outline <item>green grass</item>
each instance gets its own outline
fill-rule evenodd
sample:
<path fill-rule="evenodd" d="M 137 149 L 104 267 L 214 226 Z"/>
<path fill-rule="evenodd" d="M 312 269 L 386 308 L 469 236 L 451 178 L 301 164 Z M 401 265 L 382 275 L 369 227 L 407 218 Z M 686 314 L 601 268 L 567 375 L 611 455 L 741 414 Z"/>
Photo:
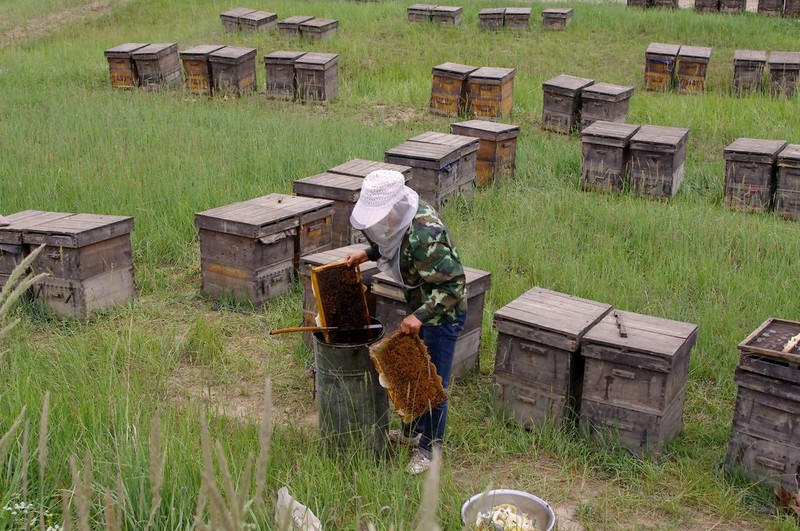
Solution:
<path fill-rule="evenodd" d="M 445 62 L 517 68 L 511 122 L 521 125 L 515 179 L 450 206 L 443 212 L 466 265 L 493 273 L 484 309 L 480 373 L 453 387 L 439 511 L 442 529 L 457 529 L 463 500 L 491 485 L 532 491 L 557 507 L 574 507 L 575 518 L 588 529 L 627 528 L 705 529 L 709 526 L 794 529 L 793 519 L 773 513 L 769 490 L 721 472 L 733 414 L 738 343 L 769 316 L 798 319 L 800 303 L 795 293 L 800 271 L 800 225 L 768 216 L 729 212 L 722 204 L 725 145 L 742 136 L 800 143 L 798 100 L 729 96 L 734 49 L 795 50 L 798 21 L 757 16 L 700 15 L 691 11 L 642 11 L 611 3 L 563 3 L 576 9 L 573 22 L 565 32 L 544 32 L 539 24 L 543 3 L 533 4 L 531 33 L 480 32 L 476 14 L 485 3 L 464 0 L 464 20 L 458 29 L 406 23 L 405 8 L 410 2 L 265 1 L 257 7 L 284 16 L 306 14 L 340 19 L 339 35 L 325 43 L 287 42 L 276 33 L 225 35 L 217 15 L 232 6 L 220 1 L 178 2 L 134 0 L 94 17 L 0 49 L 0 213 L 29 209 L 132 215 L 138 301 L 81 323 L 62 322 L 24 305 L 21 324 L 6 338 L 0 365 L 0 435 L 26 405 L 31 441 L 38 440 L 38 421 L 46 389 L 51 393 L 47 472 L 41 485 L 35 456 L 29 461 L 29 491 L 58 514 L 62 492 L 73 486 L 68 457 L 92 455 L 94 487 L 115 490 L 118 465 L 130 504 L 126 528 L 143 529 L 151 507 L 148 442 L 151 418 L 159 414 L 166 466 L 158 529 L 193 528 L 202 464 L 199 411 L 208 410 L 212 438 L 221 442 L 236 481 L 241 480 L 248 453 L 259 451 L 257 416 L 225 416 L 226 396 L 258 404 L 264 378 L 271 377 L 275 407 L 294 421 L 277 423 L 271 442 L 265 508 L 249 515 L 263 528 L 271 526 L 275 491 L 284 485 L 331 529 L 356 529 L 371 522 L 381 530 L 411 523 L 422 500 L 422 481 L 404 475 L 405 452 L 378 464 L 357 454 L 336 461 L 321 451 L 316 430 L 293 420 L 314 413 L 309 351 L 297 337 L 265 335 L 269 328 L 297 325 L 301 317 L 301 286 L 258 311 L 201 297 L 195 212 L 273 192 L 291 193 L 291 182 L 355 158 L 381 160 L 385 150 L 422 131 L 447 131 L 451 119 L 428 115 L 432 66 Z M 490 325 L 495 311 L 535 285 L 611 304 L 617 308 L 697 323 L 701 329 L 691 359 L 683 430 L 661 461 L 642 461 L 585 440 L 570 430 L 543 428 L 528 432 L 493 411 L 491 376 L 496 336 Z M 635 86 L 629 122 L 691 128 L 682 193 L 668 203 L 579 191 L 580 139 L 541 132 L 542 82 L 562 73 Z M 103 50 L 124 42 L 175 42 L 183 48 L 202 43 L 239 44 L 258 48 L 259 93 L 239 99 L 200 98 L 178 89 L 157 93 L 111 89 Z M 339 99 L 325 106 L 269 101 L 264 94 L 263 54 L 280 49 L 339 52 Z M 704 96 L 645 93 L 642 84 L 644 50 L 651 41 L 714 47 Z M 0 5 L 1 31 L 76 2 L 10 0 Z M 0 463 L 0 508 L 22 492 L 20 434 L 6 463 Z M 95 495 L 92 520 L 102 522 L 102 495 Z M 13 528 L 6 515 L 0 513 L 0 529 Z"/>

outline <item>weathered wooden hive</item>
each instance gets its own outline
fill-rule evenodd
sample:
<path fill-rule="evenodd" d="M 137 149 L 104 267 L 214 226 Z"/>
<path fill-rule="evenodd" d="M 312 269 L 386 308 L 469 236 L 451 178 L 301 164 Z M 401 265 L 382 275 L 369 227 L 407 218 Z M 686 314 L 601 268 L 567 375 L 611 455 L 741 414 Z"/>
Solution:
<path fill-rule="evenodd" d="M 581 94 L 580 124 L 582 129 L 599 120 L 610 122 L 626 122 L 628 114 L 630 99 L 634 91 L 634 86 L 623 86 L 606 83 L 596 83 L 582 89 Z"/>
<path fill-rule="evenodd" d="M 645 59 L 645 67 L 644 82 L 646 90 L 655 91 L 664 91 L 669 90 L 672 86 L 674 73 L 678 54 L 680 50 L 679 45 L 657 43 L 651 43 L 646 50 Z"/>
<path fill-rule="evenodd" d="M 428 22 L 432 20 L 432 13 L 436 5 L 428 4 L 415 4 L 407 7 L 407 15 L 408 21 L 417 23 L 424 22 Z"/>
<path fill-rule="evenodd" d="M 517 139 L 520 130 L 520 126 L 481 120 L 470 120 L 451 124 L 451 133 L 458 135 L 479 138 L 476 163 L 476 185 L 481 186 L 489 186 L 502 179 L 514 177 Z"/>
<path fill-rule="evenodd" d="M 425 197 L 430 197 L 430 191 L 438 195 L 438 204 L 430 203 L 437 208 L 456 195 L 470 195 L 476 186 L 476 172 L 477 152 L 480 144 L 479 139 L 472 137 L 445 133 L 427 132 L 408 139 L 412 142 L 431 144 L 454 150 L 457 154 L 457 158 L 455 162 L 455 174 L 454 183 L 451 188 L 441 187 L 433 189 L 426 187 L 429 183 L 411 181 L 410 186 Z"/>
<path fill-rule="evenodd" d="M 458 193 L 459 179 L 458 169 L 461 150 L 456 147 L 409 140 L 385 152 L 385 162 L 412 167 L 411 179 L 408 185 L 418 193 L 422 199 L 438 210 L 453 196 Z"/>
<path fill-rule="evenodd" d="M 220 19 L 226 31 L 233 32 L 240 30 L 239 19 L 241 17 L 257 10 L 249 8 L 239 7 L 227 11 L 220 14 Z"/>
<path fill-rule="evenodd" d="M 800 73 L 800 52 L 770 52 L 768 62 L 771 94 L 774 96 L 784 96 L 788 98 L 792 97 L 796 91 L 796 87 Z"/>
<path fill-rule="evenodd" d="M 783 16 L 789 17 L 800 18 L 800 0 L 785 0 L 784 7 Z"/>
<path fill-rule="evenodd" d="M 630 140 L 631 171 L 631 192 L 637 195 L 658 199 L 663 198 L 669 199 L 677 194 L 685 172 L 685 149 L 690 129 L 658 126 L 642 125 Z"/>
<path fill-rule="evenodd" d="M 777 179 L 774 206 L 775 214 L 787 219 L 800 220 L 800 144 L 789 144 L 778 154 L 777 163 Z"/>
<path fill-rule="evenodd" d="M 208 210 L 195 215 L 195 224 L 199 230 L 201 257 L 202 291 L 211 296 L 229 296 L 241 301 L 248 301 L 257 306 L 291 289 L 293 271 L 299 264 L 300 256 L 330 248 L 333 206 L 331 201 L 278 194 L 265 196 Z"/>
<path fill-rule="evenodd" d="M 295 62 L 307 52 L 299 51 L 276 51 L 265 55 L 264 59 L 267 82 L 267 93 L 269 97 L 284 100 L 294 100 L 297 90 L 297 82 L 295 68 Z"/>
<path fill-rule="evenodd" d="M 297 80 L 298 99 L 328 102 L 338 97 L 338 69 L 339 55 L 331 53 L 310 52 L 303 55 L 294 61 Z"/>
<path fill-rule="evenodd" d="M 383 169 L 397 171 L 404 175 L 407 183 L 412 178 L 412 168 L 408 166 L 392 164 L 384 162 L 359 159 L 354 159 L 347 162 L 329 169 L 328 171 L 331 173 L 339 174 L 363 178 L 374 171 Z"/>
<path fill-rule="evenodd" d="M 29 228 L 74 215 L 75 214 L 30 210 L 26 210 L 5 216 L 8 225 L 0 226 L 0 290 L 4 286 L 15 267 L 21 263 L 31 251 L 30 246 L 23 244 L 23 235 Z"/>
<path fill-rule="evenodd" d="M 704 13 L 708 13 L 719 12 L 720 8 L 720 0 L 694 0 L 694 8 L 696 12 Z"/>
<path fill-rule="evenodd" d="M 198 45 L 179 52 L 183 66 L 185 87 L 191 92 L 198 94 L 211 95 L 213 90 L 213 79 L 209 55 L 215 51 L 223 48 L 223 45 Z"/>
<path fill-rule="evenodd" d="M 433 79 L 430 106 L 430 111 L 435 114 L 451 116 L 460 115 L 466 111 L 467 92 L 467 79 L 470 73 L 474 72 L 478 67 L 454 63 L 444 63 L 432 68 Z"/>
<path fill-rule="evenodd" d="M 456 342 L 451 377 L 457 379 L 461 379 L 473 369 L 478 369 L 478 359 L 485 294 L 491 286 L 491 274 L 485 271 L 464 267 L 466 278 L 466 289 L 468 310 L 466 322 Z M 376 302 L 375 317 L 383 323 L 388 333 L 398 330 L 402 321 L 407 315 L 406 300 L 402 286 L 391 276 L 385 273 L 379 273 L 373 276 L 371 290 Z"/>
<path fill-rule="evenodd" d="M 622 192 L 628 180 L 629 172 L 630 153 L 628 148 L 630 140 L 639 129 L 638 125 L 616 122 L 596 121 L 581 131 L 582 152 L 581 185 L 583 189 L 590 189 L 603 191 Z"/>
<path fill-rule="evenodd" d="M 696 340 L 698 327 L 693 324 L 616 310 L 606 316 L 584 335 L 581 350 L 585 363 L 580 416 L 580 427 L 591 434 L 611 432 L 625 448 L 638 455 L 659 455 L 666 443 L 680 432 L 688 373 L 690 352 Z"/>
<path fill-rule="evenodd" d="M 551 30 L 563 30 L 569 25 L 572 19 L 573 12 L 573 8 L 547 8 L 542 11 L 543 28 Z"/>
<path fill-rule="evenodd" d="M 679 0 L 652 0 L 651 7 L 655 8 L 672 9 L 679 9 Z"/>
<path fill-rule="evenodd" d="M 730 208 L 750 212 L 769 212 L 772 208 L 772 200 L 774 195 L 778 153 L 787 145 L 787 141 L 766 140 L 743 138 L 739 138 L 724 149 L 724 157 L 726 161 L 725 178 L 725 204 Z"/>
<path fill-rule="evenodd" d="M 634 7 L 641 8 L 645 9 L 651 7 L 652 0 L 627 0 L 625 4 L 629 7 Z"/>
<path fill-rule="evenodd" d="M 498 31 L 503 29 L 504 21 L 504 15 L 507 8 L 484 8 L 479 11 L 479 25 L 481 29 Z"/>
<path fill-rule="evenodd" d="M 448 6 L 436 5 L 431 11 L 431 20 L 434 22 L 444 26 L 453 26 L 458 25 L 461 23 L 463 12 L 463 7 L 457 6 Z"/>
<path fill-rule="evenodd" d="M 470 113 L 473 117 L 488 118 L 500 118 L 510 115 L 513 105 L 513 86 L 516 69 L 512 68 L 482 67 L 469 73 L 467 79 L 468 102 Z"/>
<path fill-rule="evenodd" d="M 181 74 L 177 43 L 159 43 L 147 45 L 134 51 L 131 55 L 135 63 L 141 86 L 149 88 L 156 89 L 181 82 Z"/>
<path fill-rule="evenodd" d="M 530 20 L 532 9 L 528 7 L 510 7 L 505 9 L 504 20 L 504 27 L 514 30 L 530 30 Z"/>
<path fill-rule="evenodd" d="M 277 24 L 277 14 L 263 11 L 253 11 L 239 17 L 239 26 L 242 31 L 247 32 L 267 31 L 275 28 Z"/>
<path fill-rule="evenodd" d="M 300 38 L 300 24 L 301 24 L 315 18 L 311 16 L 301 15 L 295 15 L 278 22 L 279 33 L 282 38 Z"/>
<path fill-rule="evenodd" d="M 744 13 L 746 8 L 746 0 L 720 0 L 720 12 L 729 14 Z"/>
<path fill-rule="evenodd" d="M 729 466 L 740 467 L 749 479 L 775 485 L 781 485 L 795 493 L 800 477 L 800 381 L 800 350 L 797 345 L 800 334 L 800 323 L 771 317 L 739 345 L 740 363 L 735 375 L 738 391 L 731 435 L 726 461 Z"/>
<path fill-rule="evenodd" d="M 611 310 L 611 306 L 538 287 L 534 287 L 494 313 L 493 326 L 498 332 L 497 348 L 494 371 L 494 404 L 527 427 L 551 421 L 558 425 L 572 419 L 580 412 L 584 362 L 580 354 L 581 338 Z"/>
<path fill-rule="evenodd" d="M 784 0 L 758 0 L 757 7 L 757 13 L 772 16 L 781 16 L 783 12 L 784 4 Z"/>
<path fill-rule="evenodd" d="M 140 81 L 135 62 L 132 57 L 132 53 L 149 45 L 146 43 L 127 43 L 105 50 L 104 54 L 108 61 L 110 78 L 112 86 L 116 88 L 131 88 L 139 86 Z"/>
<path fill-rule="evenodd" d="M 734 55 L 734 67 L 733 90 L 734 94 L 739 95 L 748 92 L 757 92 L 761 91 L 763 82 L 763 74 L 767 59 L 767 53 L 764 51 L 750 50 L 735 50 Z"/>
<path fill-rule="evenodd" d="M 314 41 L 326 40 L 336 35 L 337 30 L 339 25 L 339 21 L 335 19 L 321 18 L 313 18 L 299 24 L 300 37 Z"/>
<path fill-rule="evenodd" d="M 595 82 L 591 79 L 581 78 L 564 74 L 558 76 L 543 83 L 543 104 L 542 129 L 567 134 L 579 123 L 579 119 L 582 100 L 582 90 Z"/>
<path fill-rule="evenodd" d="M 712 53 L 712 48 L 707 47 L 685 46 L 681 46 L 678 55 L 678 67 L 677 71 L 678 91 L 682 93 L 703 93 L 705 90 L 705 84 L 707 69 Z"/>
<path fill-rule="evenodd" d="M 256 89 L 256 48 L 226 46 L 209 54 L 209 60 L 212 64 L 213 90 L 217 92 L 231 93 L 241 95 Z"/>

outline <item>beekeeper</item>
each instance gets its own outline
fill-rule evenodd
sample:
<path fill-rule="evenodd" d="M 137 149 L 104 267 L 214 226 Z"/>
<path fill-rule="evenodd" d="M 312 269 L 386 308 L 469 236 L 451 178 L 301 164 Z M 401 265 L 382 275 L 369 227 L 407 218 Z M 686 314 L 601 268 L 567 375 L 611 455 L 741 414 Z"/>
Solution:
<path fill-rule="evenodd" d="M 390 170 L 377 170 L 367 175 L 362 184 L 359 201 L 355 204 L 350 220 L 354 228 L 361 230 L 370 243 L 370 248 L 347 255 L 346 260 L 351 265 L 374 260 L 380 269 L 390 275 L 403 286 L 408 310 L 400 328 L 406 334 L 418 333 L 427 347 L 445 389 L 448 388 L 456 340 L 465 322 L 467 309 L 465 273 L 457 252 L 440 217 L 432 207 L 420 199 L 417 193 L 405 185 L 404 174 Z M 389 432 L 390 440 L 414 445 L 414 453 L 406 471 L 412 474 L 418 474 L 430 468 L 433 445 L 440 445 L 444 437 L 448 405 L 446 401 L 399 430 Z"/>

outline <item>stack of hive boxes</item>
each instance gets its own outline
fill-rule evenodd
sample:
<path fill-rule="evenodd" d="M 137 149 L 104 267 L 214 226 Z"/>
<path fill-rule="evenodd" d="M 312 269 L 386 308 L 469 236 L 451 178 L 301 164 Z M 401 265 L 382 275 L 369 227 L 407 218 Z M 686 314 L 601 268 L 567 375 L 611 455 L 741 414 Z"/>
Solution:
<path fill-rule="evenodd" d="M 433 80 L 430 104 L 430 111 L 436 114 L 452 116 L 469 112 L 472 116 L 492 119 L 507 116 L 511 112 L 513 104 L 513 82 L 517 69 L 509 68 L 485 67 L 480 68 L 456 63 L 443 63 L 432 68 Z"/>
<path fill-rule="evenodd" d="M 227 11 L 220 14 L 220 19 L 226 31 L 232 32 L 240 30 L 247 32 L 263 31 L 271 29 L 276 26 L 277 18 L 277 14 L 273 13 L 265 12 L 249 8 L 238 7 Z"/>
<path fill-rule="evenodd" d="M 476 167 L 476 185 L 481 186 L 489 186 L 502 179 L 514 177 L 517 139 L 520 130 L 519 126 L 481 120 L 470 120 L 451 124 L 451 133 L 458 135 L 474 137 L 479 139 L 479 148 L 477 152 Z"/>
<path fill-rule="evenodd" d="M 277 51 L 265 55 L 264 59 L 267 81 L 267 95 L 277 99 L 290 100 L 295 99 L 321 101 L 329 101 L 338 97 L 338 54 L 315 52 L 310 53 L 294 51 Z"/>
<path fill-rule="evenodd" d="M 445 6 L 426 4 L 415 4 L 407 7 L 407 13 L 408 21 L 413 22 L 436 22 L 443 26 L 456 25 L 461 23 L 463 12 L 463 7 L 457 6 Z"/>

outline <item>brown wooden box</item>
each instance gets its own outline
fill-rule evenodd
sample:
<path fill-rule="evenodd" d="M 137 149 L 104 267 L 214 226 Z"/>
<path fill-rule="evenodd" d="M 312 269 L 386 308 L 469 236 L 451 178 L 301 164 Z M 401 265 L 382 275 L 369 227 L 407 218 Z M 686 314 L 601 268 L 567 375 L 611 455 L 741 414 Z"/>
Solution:
<path fill-rule="evenodd" d="M 244 16 L 255 11 L 256 10 L 250 8 L 238 7 L 222 13 L 220 15 L 221 21 L 226 31 L 230 32 L 234 32 L 240 29 L 239 21 L 240 17 Z"/>
<path fill-rule="evenodd" d="M 570 24 L 573 13 L 573 8 L 547 8 L 542 11 L 543 26 L 545 29 L 556 30 L 561 30 L 566 28 Z"/>
<path fill-rule="evenodd" d="M 460 25 L 463 13 L 463 7 L 453 6 L 440 6 L 442 5 L 434 7 L 431 11 L 431 20 L 444 26 L 451 26 Z"/>
<path fill-rule="evenodd" d="M 495 372 L 493 379 L 493 399 L 494 407 L 508 416 L 513 418 L 527 429 L 537 426 L 541 426 L 551 422 L 556 425 L 563 425 L 572 414 L 571 405 L 567 396 L 563 392 L 553 391 L 550 387 L 515 377 L 506 373 Z"/>
<path fill-rule="evenodd" d="M 457 340 L 455 350 L 452 368 L 451 377 L 455 379 L 461 379 L 473 369 L 478 370 L 479 366 L 478 359 L 485 294 L 491 286 L 491 273 L 464 266 L 466 278 L 466 290 L 468 311 L 466 323 Z M 371 292 L 376 297 L 376 318 L 383 323 L 388 334 L 398 329 L 408 310 L 403 289 L 391 276 L 385 273 L 377 273 L 372 280 Z"/>
<path fill-rule="evenodd" d="M 504 20 L 504 27 L 514 30 L 529 30 L 530 26 L 530 18 L 532 9 L 524 7 L 510 7 L 505 9 Z"/>
<path fill-rule="evenodd" d="M 705 83 L 707 68 L 712 52 L 712 48 L 691 46 L 682 46 L 678 54 L 678 66 L 677 70 L 678 90 L 681 93 L 703 93 L 705 90 Z"/>
<path fill-rule="evenodd" d="M 774 318 L 769 318 L 738 345 L 740 356 L 739 368 L 742 370 L 800 385 L 800 346 L 796 345 L 792 346 L 790 342 L 800 331 L 800 322 Z"/>
<path fill-rule="evenodd" d="M 443 206 L 452 194 L 456 192 L 458 184 L 458 170 L 459 150 L 445 145 L 411 141 L 407 141 L 385 152 L 385 161 L 393 164 L 406 165 L 412 167 L 410 187 L 419 193 L 421 199 L 437 209 Z"/>
<path fill-rule="evenodd" d="M 630 156 L 628 146 L 631 138 L 638 130 L 640 126 L 624 123 L 600 121 L 596 121 L 581 131 L 582 152 L 581 185 L 583 189 L 590 189 L 603 191 L 622 192 L 628 180 Z"/>
<path fill-rule="evenodd" d="M 315 18 L 311 16 L 297 15 L 295 16 L 290 16 L 283 20 L 278 22 L 279 33 L 282 38 L 300 38 L 300 24 L 301 24 Z"/>
<path fill-rule="evenodd" d="M 734 430 L 788 445 L 797 445 L 800 439 L 800 385 L 737 368 L 734 381 L 738 384 L 738 393 L 734 413 L 733 426 Z"/>
<path fill-rule="evenodd" d="M 470 191 L 475 186 L 476 178 L 476 172 L 477 152 L 479 149 L 480 143 L 479 139 L 469 136 L 435 132 L 430 131 L 413 137 L 409 141 L 433 144 L 439 145 L 458 150 L 458 155 L 456 173 L 456 179 L 457 185 L 466 185 L 467 191 Z"/>
<path fill-rule="evenodd" d="M 642 125 L 630 140 L 631 172 L 631 190 L 634 194 L 651 198 L 670 198 L 677 194 L 685 172 L 685 151 L 689 133 L 689 129 L 669 127 Z"/>
<path fill-rule="evenodd" d="M 785 0 L 784 7 L 783 15 L 787 17 L 791 17 L 800 18 L 800 0 Z"/>
<path fill-rule="evenodd" d="M 430 104 L 430 111 L 435 114 L 451 116 L 463 114 L 466 109 L 467 87 L 467 77 L 478 68 L 476 67 L 454 63 L 444 63 L 432 68 L 433 80 Z"/>
<path fill-rule="evenodd" d="M 309 52 L 298 58 L 295 62 L 295 69 L 297 78 L 298 98 L 302 100 L 310 100 L 328 102 L 338 97 L 338 68 L 339 54 L 329 53 Z"/>
<path fill-rule="evenodd" d="M 517 139 L 520 130 L 519 126 L 481 120 L 471 120 L 450 124 L 452 134 L 479 138 L 476 163 L 476 185 L 481 186 L 489 186 L 503 178 L 512 178 L 515 170 L 515 159 Z"/>
<path fill-rule="evenodd" d="M 725 182 L 725 204 L 730 208 L 750 212 L 769 212 L 772 208 L 772 201 L 775 188 L 777 154 L 787 145 L 786 141 L 739 138 L 724 149 L 724 156 L 726 161 Z"/>
<path fill-rule="evenodd" d="M 127 43 L 105 50 L 104 53 L 109 65 L 109 71 L 112 87 L 119 88 L 131 88 L 139 86 L 140 81 L 135 62 L 132 57 L 132 53 L 148 45 L 147 43 Z"/>
<path fill-rule="evenodd" d="M 681 47 L 677 45 L 657 43 L 651 43 L 646 50 L 645 59 L 645 67 L 644 82 L 646 90 L 655 91 L 664 91 L 669 90 L 672 86 L 677 57 Z"/>
<path fill-rule="evenodd" d="M 784 0 L 758 0 L 757 7 L 757 13 L 772 16 L 781 16 L 783 12 Z"/>
<path fill-rule="evenodd" d="M 267 82 L 266 88 L 268 96 L 274 98 L 284 100 L 293 100 L 296 94 L 297 84 L 295 68 L 295 61 L 304 55 L 307 52 L 295 51 L 276 51 L 265 55 L 264 59 Z"/>
<path fill-rule="evenodd" d="M 500 118 L 510 115 L 513 104 L 513 85 L 516 69 L 512 68 L 482 67 L 469 73 L 467 81 L 468 104 L 470 109 L 470 113 L 473 117 L 490 118 Z"/>
<path fill-rule="evenodd" d="M 535 287 L 495 312 L 492 326 L 498 331 L 497 350 L 495 357 L 495 385 L 505 385 L 504 378 L 512 377 L 515 387 L 527 387 L 530 393 L 547 394 L 550 399 L 533 402 L 518 398 L 520 391 L 502 393 L 496 389 L 496 397 L 511 400 L 503 404 L 495 403 L 501 409 L 514 411 L 515 417 L 524 422 L 531 417 L 537 423 L 542 421 L 551 411 L 554 396 L 558 397 L 555 401 L 560 407 L 554 420 L 561 423 L 568 415 L 570 410 L 576 413 L 580 411 L 581 390 L 584 366 L 583 359 L 580 355 L 581 338 L 612 309 L 609 305 Z M 528 406 L 532 406 L 538 413 L 533 416 Z"/>
<path fill-rule="evenodd" d="M 747 50 L 735 50 L 734 55 L 734 67 L 733 90 L 734 94 L 739 95 L 746 92 L 754 92 L 761 91 L 762 87 L 763 73 L 766 65 L 767 55 L 765 51 Z"/>
<path fill-rule="evenodd" d="M 131 54 L 135 63 L 141 86 L 154 89 L 181 82 L 181 74 L 177 43 L 159 43 L 148 45 L 135 51 Z"/>
<path fill-rule="evenodd" d="M 479 19 L 479 25 L 481 29 L 498 31 L 503 29 L 504 21 L 504 15 L 507 8 L 485 8 L 480 10 L 478 15 Z"/>
<path fill-rule="evenodd" d="M 335 19 L 319 18 L 313 18 L 299 24 L 300 37 L 313 41 L 326 40 L 336 35 L 339 21 Z"/>
<path fill-rule="evenodd" d="M 679 0 L 652 0 L 652 3 L 650 7 L 656 8 L 675 9 L 679 8 Z"/>
<path fill-rule="evenodd" d="M 294 191 L 298 196 L 319 198 L 333 201 L 334 209 L 332 224 L 332 244 L 335 248 L 365 241 L 362 233 L 351 226 L 350 221 L 350 215 L 360 195 L 363 178 L 331 173 L 326 172 L 294 181 L 293 186 Z"/>
<path fill-rule="evenodd" d="M 23 235 L 27 230 L 40 224 L 50 223 L 66 217 L 72 216 L 74 214 L 31 210 L 26 210 L 6 216 L 6 221 L 10 224 L 0 227 L 0 275 L 7 278 L 13 271 L 16 266 L 20 264 L 31 251 L 30 246 L 23 243 Z"/>
<path fill-rule="evenodd" d="M 719 12 L 720 8 L 720 0 L 694 0 L 694 8 L 696 12 L 703 13 L 708 13 Z"/>
<path fill-rule="evenodd" d="M 746 9 L 746 0 L 720 0 L 720 12 L 729 14 L 744 13 Z"/>
<path fill-rule="evenodd" d="M 212 65 L 213 87 L 214 92 L 228 92 L 240 95 L 255 90 L 256 86 L 256 49 L 242 47 L 227 46 L 211 53 L 209 59 Z"/>
<path fill-rule="evenodd" d="M 382 169 L 397 171 L 404 175 L 407 183 L 412 177 L 412 168 L 409 166 L 392 164 L 384 162 L 359 159 L 354 159 L 347 162 L 329 169 L 328 172 L 339 174 L 363 178 L 374 171 Z"/>
<path fill-rule="evenodd" d="M 652 3 L 652 0 L 627 0 L 625 4 L 629 7 L 645 8 L 644 9 L 651 7 Z"/>
<path fill-rule="evenodd" d="M 267 31 L 275 28 L 277 24 L 277 14 L 263 11 L 253 11 L 239 17 L 239 26 L 242 31 L 247 32 Z"/>
<path fill-rule="evenodd" d="M 562 74 L 543 83 L 543 104 L 542 129 L 569 135 L 572 128 L 579 123 L 580 110 L 582 101 L 581 97 L 583 89 L 593 84 L 594 80 Z"/>
<path fill-rule="evenodd" d="M 756 481 L 761 481 L 776 485 L 782 485 L 792 492 L 796 491 L 800 472 L 800 447 L 793 445 L 781 443 L 760 437 L 753 436 L 745 432 L 733 429 L 726 458 L 728 466 L 741 468 L 746 477 Z"/>
<path fill-rule="evenodd" d="M 407 13 L 408 21 L 417 23 L 421 22 L 432 21 L 432 12 L 436 5 L 426 4 L 415 4 L 407 7 Z"/>
<path fill-rule="evenodd" d="M 184 82 L 187 89 L 191 92 L 198 94 L 211 95 L 213 88 L 213 78 L 209 58 L 209 54 L 224 47 L 221 45 L 198 45 L 185 50 L 179 53 L 183 65 L 184 75 Z"/>
<path fill-rule="evenodd" d="M 778 96 L 792 97 L 796 91 L 796 87 L 800 73 L 800 52 L 770 52 L 768 61 L 767 61 L 769 72 L 771 95 Z"/>
<path fill-rule="evenodd" d="M 133 266 L 125 268 L 114 269 L 82 281 L 49 277 L 37 283 L 33 288 L 34 300 L 39 304 L 45 307 L 51 312 L 62 317 L 84 320 L 93 312 L 107 309 L 130 302 L 136 295 Z"/>
<path fill-rule="evenodd" d="M 777 179 L 774 210 L 776 214 L 787 219 L 800 220 L 800 144 L 789 144 L 778 154 L 777 163 Z"/>
<path fill-rule="evenodd" d="M 596 83 L 582 89 L 581 95 L 581 103 L 580 118 L 581 130 L 595 121 L 600 120 L 610 122 L 626 122 L 628 114 L 630 99 L 634 91 L 634 87 L 617 85 L 606 83 Z"/>

